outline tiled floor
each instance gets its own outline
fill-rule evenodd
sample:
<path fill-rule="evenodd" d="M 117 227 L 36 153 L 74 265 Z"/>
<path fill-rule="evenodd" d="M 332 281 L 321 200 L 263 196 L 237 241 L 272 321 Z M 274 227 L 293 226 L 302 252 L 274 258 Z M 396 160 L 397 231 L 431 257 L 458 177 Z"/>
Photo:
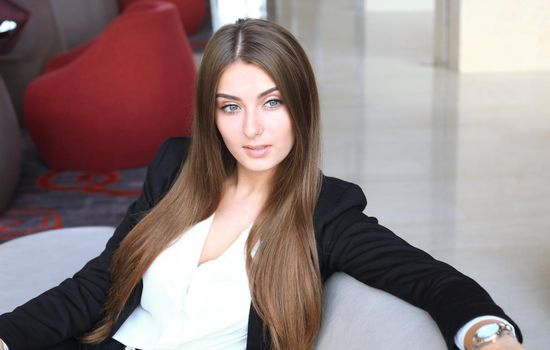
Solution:
<path fill-rule="evenodd" d="M 306 48 L 316 71 L 321 92 L 324 135 L 324 173 L 360 183 L 369 199 L 368 213 L 405 238 L 478 280 L 523 328 L 527 349 L 547 349 L 550 317 L 550 156 L 550 73 L 471 75 L 460 75 L 432 64 L 433 13 L 364 13 L 361 1 L 300 0 L 278 0 L 276 4 L 276 19 L 298 36 Z"/>

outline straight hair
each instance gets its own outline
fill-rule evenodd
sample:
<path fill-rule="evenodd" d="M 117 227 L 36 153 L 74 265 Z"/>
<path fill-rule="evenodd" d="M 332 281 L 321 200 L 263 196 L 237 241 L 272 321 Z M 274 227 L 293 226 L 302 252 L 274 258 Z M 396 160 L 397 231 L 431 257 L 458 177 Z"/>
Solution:
<path fill-rule="evenodd" d="M 288 156 L 278 165 L 271 182 L 268 198 L 255 220 L 246 243 L 246 265 L 253 306 L 267 328 L 274 349 L 312 349 L 320 328 L 322 315 L 322 286 L 316 242 L 313 226 L 313 216 L 320 189 L 320 123 L 318 94 L 313 71 L 304 51 L 292 34 L 277 24 L 265 20 L 247 19 L 218 29 L 206 46 L 197 78 L 191 144 L 187 158 L 173 185 L 156 206 L 149 211 L 124 238 L 113 256 L 111 267 L 112 284 L 108 292 L 102 319 L 95 329 L 83 337 L 86 343 L 99 343 L 112 335 L 114 325 L 131 293 L 157 256 L 189 228 L 213 214 L 221 200 L 223 182 L 236 173 L 236 161 L 226 147 L 216 126 L 216 93 L 220 79 L 226 68 L 238 60 L 258 66 L 272 78 L 279 90 L 290 115 L 295 142 Z"/>

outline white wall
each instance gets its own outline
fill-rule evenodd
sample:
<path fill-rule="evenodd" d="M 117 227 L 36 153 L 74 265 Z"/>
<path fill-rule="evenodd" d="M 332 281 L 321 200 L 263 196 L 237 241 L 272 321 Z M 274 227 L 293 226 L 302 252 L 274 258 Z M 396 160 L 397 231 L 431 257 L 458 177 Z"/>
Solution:
<path fill-rule="evenodd" d="M 492 72 L 515 71 L 550 71 L 550 0 L 461 0 L 460 19 L 459 67 L 461 72 Z"/>
<path fill-rule="evenodd" d="M 389 12 L 412 11 L 434 11 L 434 6 L 435 0 L 362 0 L 365 4 L 366 11 L 371 12 Z"/>
<path fill-rule="evenodd" d="M 446 65 L 463 73 L 490 73 L 503 72 L 550 71 L 550 0 L 437 0 L 435 15 L 435 38 L 434 53 L 436 63 Z"/>

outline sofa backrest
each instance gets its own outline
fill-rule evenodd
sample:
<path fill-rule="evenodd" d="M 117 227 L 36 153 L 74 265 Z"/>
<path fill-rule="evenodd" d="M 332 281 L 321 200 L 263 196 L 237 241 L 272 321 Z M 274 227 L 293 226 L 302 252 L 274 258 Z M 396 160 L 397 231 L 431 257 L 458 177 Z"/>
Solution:
<path fill-rule="evenodd" d="M 24 30 L 12 50 L 8 53 L 0 55 L 0 74 L 3 78 L 10 94 L 19 124 L 23 126 L 22 110 L 23 96 L 26 87 L 37 75 L 41 74 L 48 60 L 55 55 L 91 39 L 100 33 L 103 29 L 118 13 L 118 4 L 116 0 L 12 0 L 13 2 L 29 11 L 31 16 Z"/>
<path fill-rule="evenodd" d="M 14 110 L 12 106 L 9 94 L 1 77 L 0 78 L 0 215 L 9 206 L 17 185 L 19 177 L 21 165 L 21 145 L 19 131 Z"/>

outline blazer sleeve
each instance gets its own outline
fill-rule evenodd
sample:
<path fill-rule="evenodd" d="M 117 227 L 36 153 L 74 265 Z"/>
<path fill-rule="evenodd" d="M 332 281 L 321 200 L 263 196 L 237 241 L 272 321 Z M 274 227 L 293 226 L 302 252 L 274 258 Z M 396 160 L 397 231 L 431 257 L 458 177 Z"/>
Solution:
<path fill-rule="evenodd" d="M 367 216 L 363 212 L 366 206 L 366 199 L 360 187 L 351 183 L 334 204 L 326 222 L 324 239 L 326 243 L 324 253 L 330 272 L 341 271 L 364 283 L 390 293 L 428 312 L 438 325 L 449 349 L 455 349 L 454 336 L 461 327 L 477 316 L 488 315 L 500 316 L 513 324 L 521 342 L 521 333 L 518 326 L 495 303 L 484 289 L 472 279 L 464 275 L 449 265 L 435 259 L 425 252 L 410 245 L 391 231 L 379 224 L 376 218 Z"/>
<path fill-rule="evenodd" d="M 188 140 L 180 138 L 167 140 L 161 147 L 148 168 L 141 195 L 130 205 L 124 218 L 108 241 L 104 250 L 99 256 L 91 260 L 79 271 L 72 278 L 68 278 L 59 285 L 18 307 L 11 312 L 0 316 L 0 337 L 11 349 L 30 348 L 40 348 L 56 344 L 66 339 L 80 335 L 92 329 L 102 316 L 102 311 L 106 296 L 111 283 L 109 268 L 113 254 L 124 237 L 136 224 L 160 199 L 169 188 L 179 169 L 183 157 L 181 153 L 185 152 Z"/>

